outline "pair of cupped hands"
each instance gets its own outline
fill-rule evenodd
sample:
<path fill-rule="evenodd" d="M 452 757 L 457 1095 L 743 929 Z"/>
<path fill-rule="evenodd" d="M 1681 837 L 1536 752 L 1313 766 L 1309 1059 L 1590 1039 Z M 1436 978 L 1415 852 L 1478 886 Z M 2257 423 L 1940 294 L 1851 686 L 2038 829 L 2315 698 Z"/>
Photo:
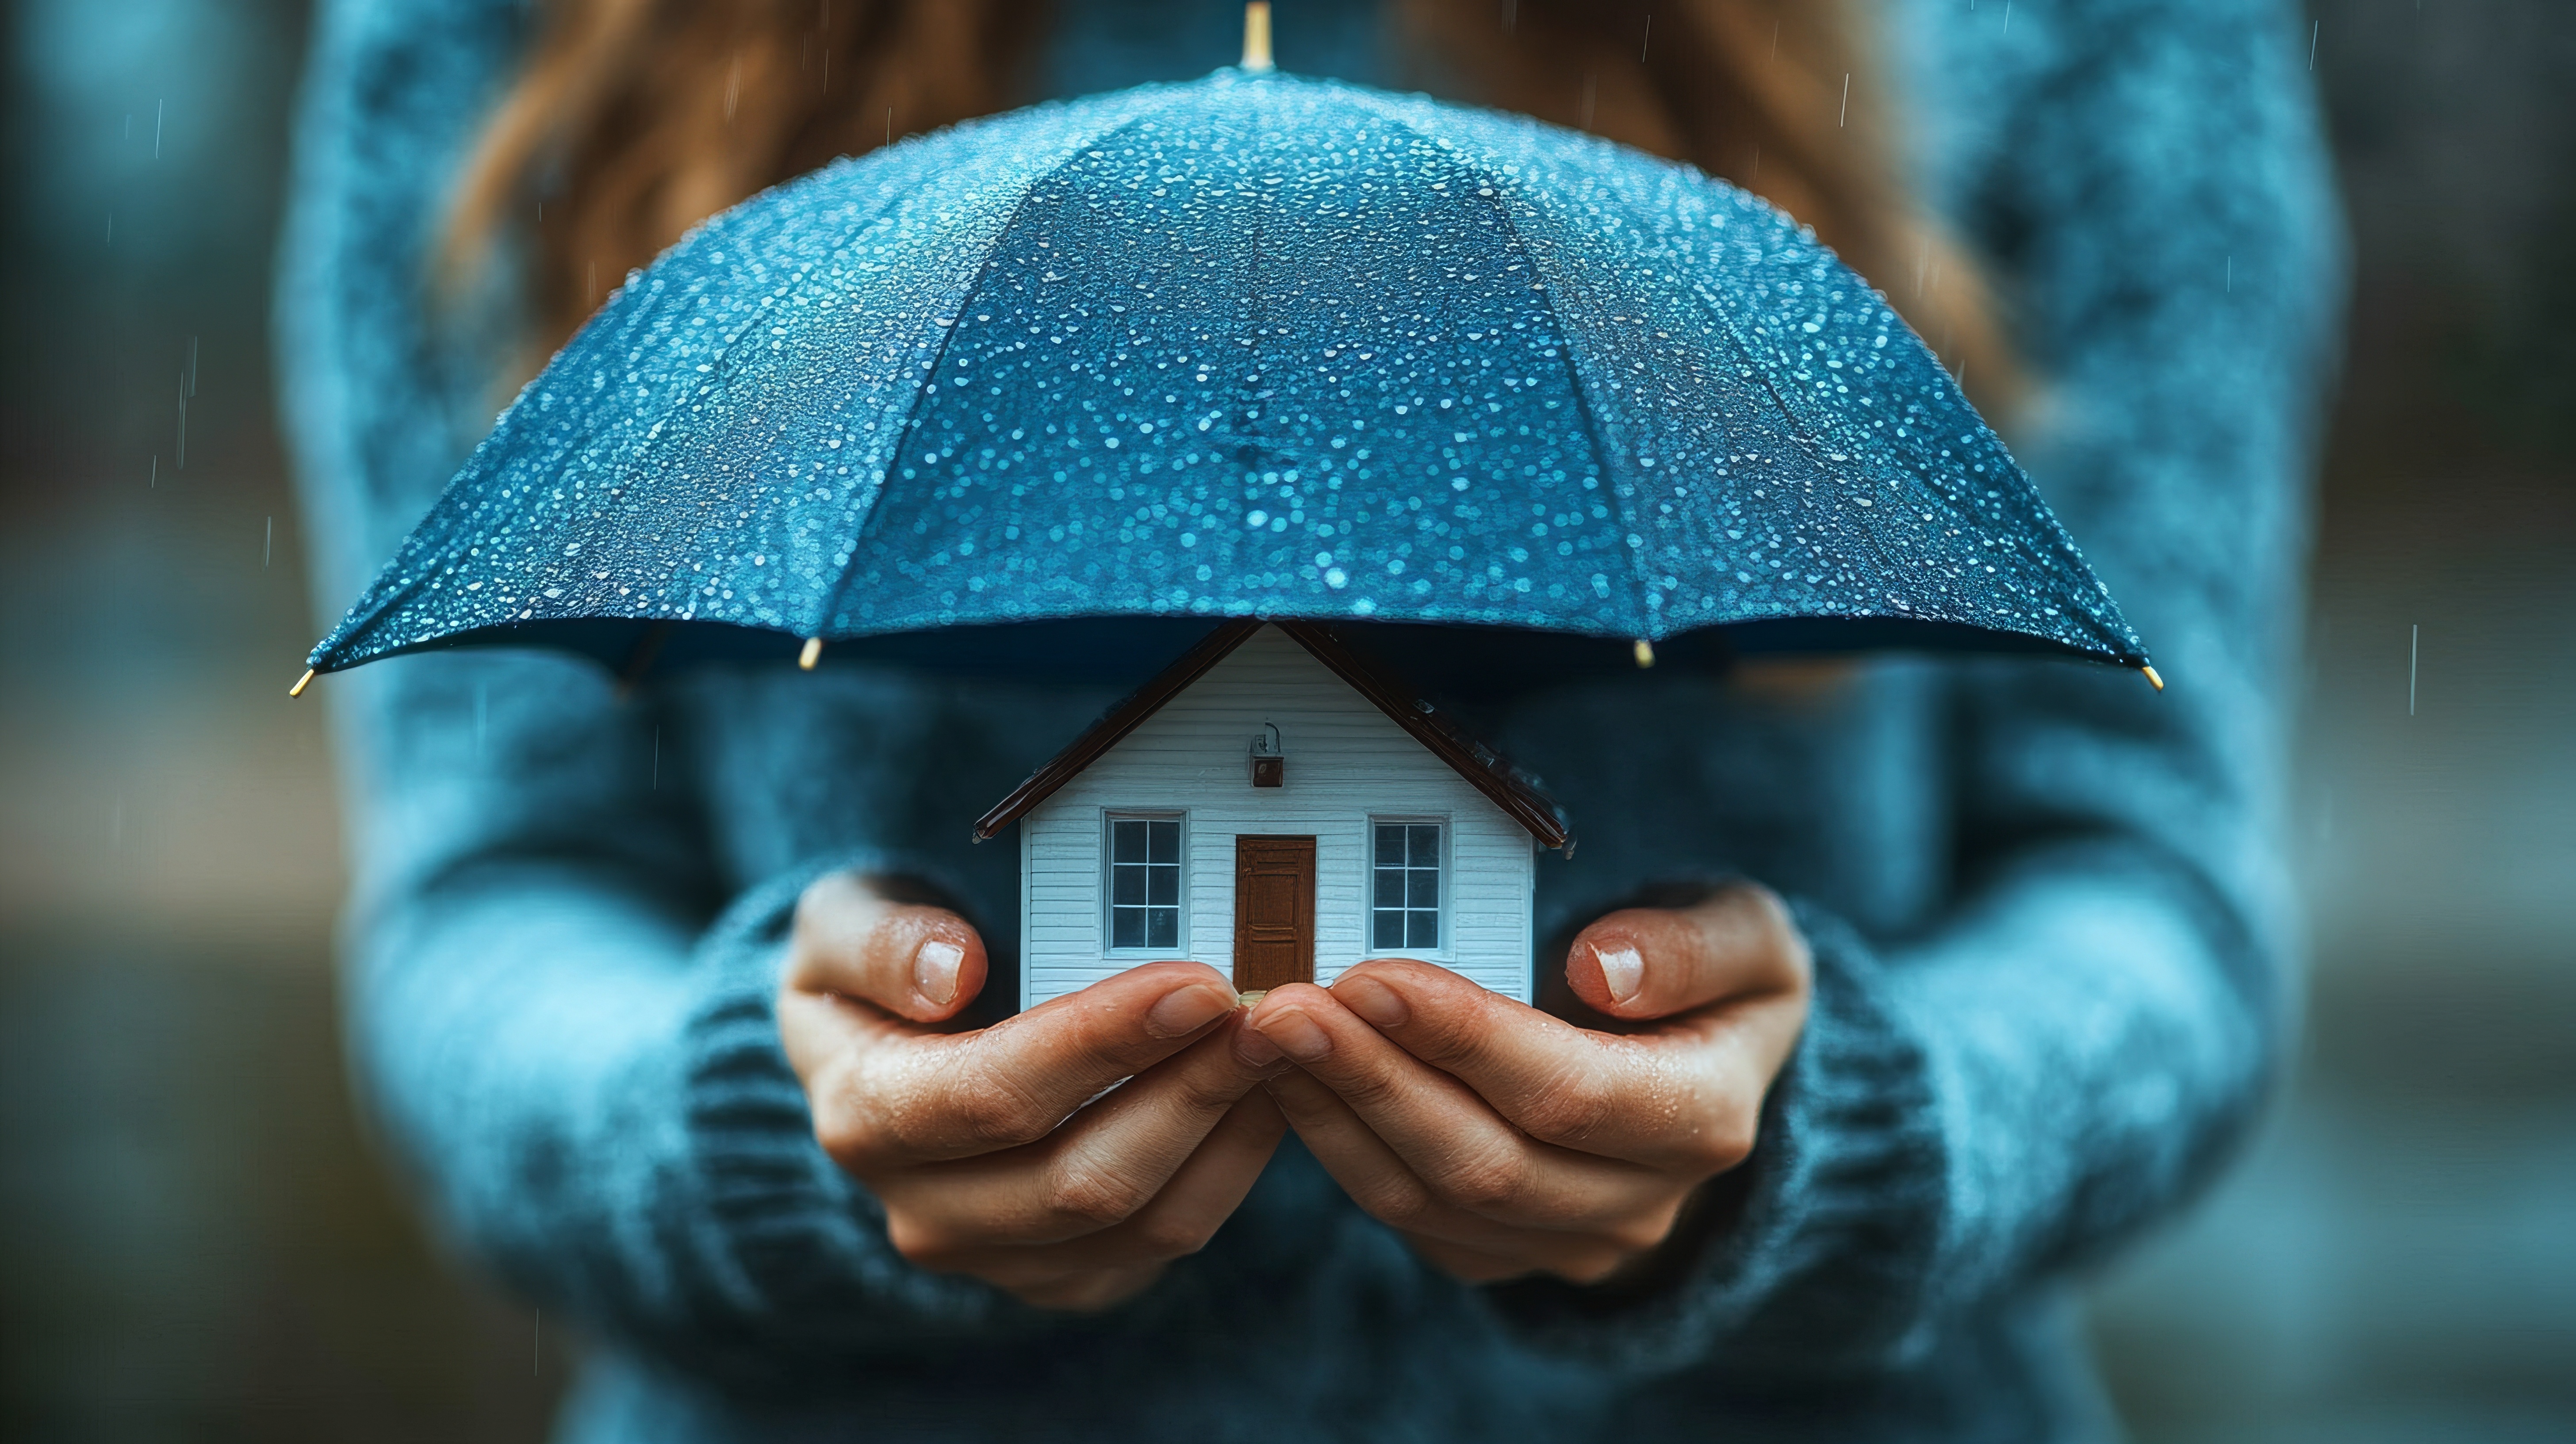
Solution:
<path fill-rule="evenodd" d="M 1581 1027 L 1423 962 L 1378 959 L 1345 971 L 1329 988 L 1297 983 L 1247 1005 L 1217 971 L 1196 962 L 1152 962 L 979 1029 L 959 1021 L 986 982 L 986 948 L 955 911 L 903 901 L 866 876 L 842 872 L 816 881 L 800 899 L 777 1009 L 786 1054 L 806 1091 L 823 1150 L 881 1201 L 892 1246 L 917 1267 L 977 1277 L 1040 1308 L 1100 1310 L 1143 1291 L 1171 1261 L 1201 1249 L 1244 1199 L 1288 1127 L 1360 1207 L 1391 1227 L 1428 1263 L 1475 1284 L 1541 1273 L 1589 1285 L 1638 1269 L 1672 1234 L 1697 1190 L 1750 1154 L 1763 1099 L 1804 1027 L 1811 985 L 1810 951 L 1779 899 L 1755 885 L 1720 888 L 1691 906 L 1613 911 L 1579 933 L 1564 964 Z"/>

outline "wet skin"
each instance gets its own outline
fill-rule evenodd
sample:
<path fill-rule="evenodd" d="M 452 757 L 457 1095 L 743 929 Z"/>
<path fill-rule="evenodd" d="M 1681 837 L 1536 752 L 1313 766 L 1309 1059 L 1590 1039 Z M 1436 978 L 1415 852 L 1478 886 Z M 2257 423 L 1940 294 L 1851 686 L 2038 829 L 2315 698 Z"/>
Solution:
<path fill-rule="evenodd" d="M 777 1007 L 782 1036 L 827 1154 L 883 1202 L 892 1246 L 921 1268 L 976 1276 L 1040 1307 L 1097 1310 L 1142 1291 L 1170 1261 L 1198 1250 L 1241 1202 L 1289 1126 L 1353 1199 L 1439 1268 L 1473 1283 L 1540 1273 L 1591 1284 L 1643 1265 L 1668 1238 L 1697 1189 L 1750 1154 L 1762 1100 L 1803 1028 L 1811 986 L 1809 950 L 1777 898 L 1761 887 L 1733 886 L 1688 909 L 1625 909 L 1591 923 L 1568 951 L 1566 982 L 1604 1026 L 1578 1027 L 1427 964 L 1383 959 L 1348 970 L 1329 988 L 1290 984 L 1243 1008 L 1223 975 L 1195 962 L 1150 963 L 978 1030 L 955 1022 L 983 987 L 988 959 L 980 937 L 953 911 L 889 900 L 861 876 L 822 878 L 801 899 Z"/>

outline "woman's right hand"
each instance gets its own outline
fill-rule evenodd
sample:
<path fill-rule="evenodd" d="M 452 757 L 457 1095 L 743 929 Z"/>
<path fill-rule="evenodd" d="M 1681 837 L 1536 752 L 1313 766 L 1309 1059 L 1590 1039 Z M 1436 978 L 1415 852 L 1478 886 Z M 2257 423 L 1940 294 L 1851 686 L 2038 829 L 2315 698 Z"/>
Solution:
<path fill-rule="evenodd" d="M 859 874 L 839 872 L 812 883 L 800 900 L 777 1009 L 786 1056 L 806 1089 L 821 1147 L 883 1204 L 891 1244 L 918 1267 L 979 1277 L 1037 1307 L 1102 1309 L 1142 1291 L 1171 1260 L 1198 1251 L 1247 1194 L 1285 1130 L 1283 1118 L 1258 1083 L 1285 1063 L 1254 1068 L 1232 1046 L 1242 1018 L 1236 993 L 1214 969 L 1185 961 L 1147 964 L 979 1030 L 946 1027 L 981 991 L 988 961 L 980 936 L 953 911 L 891 901 Z"/>

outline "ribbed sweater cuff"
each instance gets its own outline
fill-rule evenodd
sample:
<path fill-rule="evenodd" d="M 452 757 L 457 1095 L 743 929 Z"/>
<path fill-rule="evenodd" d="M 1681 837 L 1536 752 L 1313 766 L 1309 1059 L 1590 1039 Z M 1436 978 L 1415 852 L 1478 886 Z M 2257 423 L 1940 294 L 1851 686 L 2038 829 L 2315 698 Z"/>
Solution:
<path fill-rule="evenodd" d="M 862 1351 L 878 1356 L 965 1337 L 990 1338 L 1030 1313 L 983 1283 L 919 1271 L 892 1250 L 878 1201 L 828 1159 L 814 1137 L 809 1106 L 780 1044 L 774 999 L 797 898 L 814 878 L 838 868 L 879 866 L 882 858 L 844 856 L 816 862 L 751 890 L 710 930 L 700 953 L 708 984 L 685 1024 L 677 1080 L 685 1146 L 681 1190 L 699 1200 L 683 1224 L 696 1237 L 680 1252 L 707 1265 L 690 1298 L 672 1312 L 687 1334 L 674 1341 L 696 1365 L 741 1382 L 768 1380 Z"/>
<path fill-rule="evenodd" d="M 1636 1278 L 1596 1288 L 1527 1280 L 1490 1291 L 1508 1327 L 1532 1347 L 1633 1374 L 1662 1374 L 1698 1367 L 1809 1377 L 1876 1365 L 1906 1352 L 1924 1317 L 1924 1294 L 1945 1211 L 1943 1151 L 1921 1047 L 1895 1021 L 1871 951 L 1847 925 L 1810 905 L 1791 903 L 1815 956 L 1814 996 L 1803 1039 L 1767 1097 L 1756 1152 L 1740 1169 L 1709 1184 L 1661 1258 Z"/>

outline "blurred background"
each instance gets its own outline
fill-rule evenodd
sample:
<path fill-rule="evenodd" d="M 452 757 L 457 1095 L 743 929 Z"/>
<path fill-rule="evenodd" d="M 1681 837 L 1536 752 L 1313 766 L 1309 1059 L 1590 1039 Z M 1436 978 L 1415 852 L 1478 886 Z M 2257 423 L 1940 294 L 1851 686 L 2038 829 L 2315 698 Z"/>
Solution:
<path fill-rule="evenodd" d="M 0 478 L 0 1434 L 27 1440 L 537 1440 L 566 1368 L 561 1333 L 444 1267 L 378 1171 L 342 1089 L 328 955 L 340 874 L 324 709 L 284 698 L 316 623 L 272 410 L 266 325 L 284 136 L 307 21 L 301 0 L 7 0 Z M 2097 1282 L 2095 1330 L 2125 1412 L 2142 1441 L 2509 1441 L 2576 1438 L 2576 101 L 2576 17 L 2562 0 L 2314 0 L 2315 52 L 2359 258 L 2346 375 L 2324 474 L 2298 759 L 2297 844 L 2314 920 L 2309 1029 L 2287 1094 L 2240 1168 L 2203 1204 Z"/>

